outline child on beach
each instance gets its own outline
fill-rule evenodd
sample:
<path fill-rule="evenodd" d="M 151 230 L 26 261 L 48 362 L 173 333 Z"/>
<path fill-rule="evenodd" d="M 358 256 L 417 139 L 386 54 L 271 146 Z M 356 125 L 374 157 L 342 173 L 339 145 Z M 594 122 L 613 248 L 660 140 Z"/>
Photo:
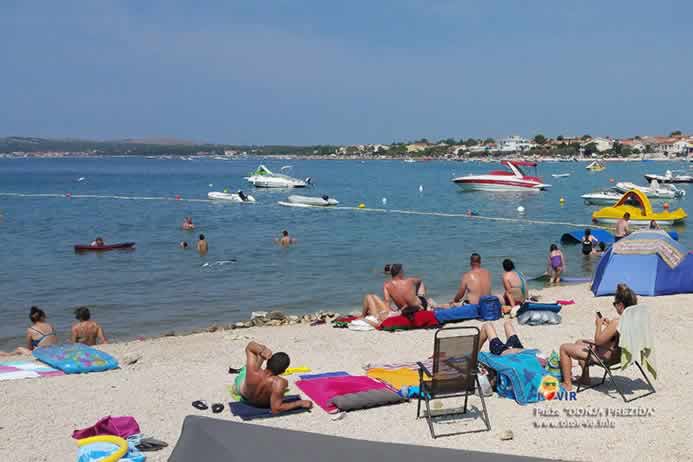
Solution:
<path fill-rule="evenodd" d="M 0 356 L 20 355 L 25 354 L 31 354 L 32 350 L 38 347 L 43 347 L 57 344 L 58 340 L 53 326 L 46 322 L 46 315 L 44 311 L 33 305 L 30 310 L 30 318 L 32 325 L 26 330 L 26 347 L 19 347 L 13 352 L 0 352 Z"/>
<path fill-rule="evenodd" d="M 105 344 L 107 341 L 102 328 L 99 324 L 92 320 L 90 320 L 90 310 L 86 307 L 80 307 L 75 310 L 75 316 L 78 321 L 72 328 L 71 333 L 71 343 L 80 343 L 92 346 L 96 345 L 98 343 Z"/>
<path fill-rule="evenodd" d="M 556 244 L 551 244 L 549 253 L 548 258 L 548 267 L 547 272 L 550 279 L 550 283 L 556 284 L 560 282 L 560 276 L 565 270 L 565 259 L 564 255 L 561 251 Z"/>

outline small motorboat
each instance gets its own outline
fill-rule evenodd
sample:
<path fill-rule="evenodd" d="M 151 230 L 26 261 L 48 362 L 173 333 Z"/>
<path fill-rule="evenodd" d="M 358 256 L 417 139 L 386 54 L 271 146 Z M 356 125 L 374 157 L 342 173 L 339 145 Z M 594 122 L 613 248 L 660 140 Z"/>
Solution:
<path fill-rule="evenodd" d="M 247 177 L 244 178 L 256 187 L 269 188 L 298 188 L 307 187 L 311 181 L 310 177 L 303 180 L 291 177 L 287 175 L 270 171 L 266 166 L 260 165 L 256 170 Z M 286 169 L 291 166 L 284 166 L 282 170 Z"/>
<path fill-rule="evenodd" d="M 656 180 L 660 183 L 693 183 L 693 175 L 684 175 L 680 174 L 674 175 L 671 170 L 666 170 L 665 175 L 647 174 L 644 175 L 647 180 L 651 182 L 651 181 Z"/>
<path fill-rule="evenodd" d="M 99 252 L 115 250 L 132 249 L 136 246 L 134 242 L 127 242 L 125 243 L 119 243 L 107 245 L 99 245 L 101 246 L 93 245 L 74 245 L 75 252 Z"/>
<path fill-rule="evenodd" d="M 296 206 L 326 207 L 331 206 L 335 206 L 339 204 L 337 200 L 326 195 L 320 197 L 316 197 L 296 195 L 290 195 L 285 203 L 279 202 L 283 205 L 287 203 Z"/>
<path fill-rule="evenodd" d="M 677 209 L 673 211 L 665 210 L 661 212 L 654 212 L 650 202 L 646 195 L 642 192 L 638 190 L 632 190 L 625 193 L 616 204 L 606 207 L 594 212 L 592 216 L 593 223 L 615 223 L 624 216 L 627 211 L 630 215 L 630 223 L 637 225 L 648 225 L 650 221 L 654 220 L 660 225 L 670 225 L 682 222 L 687 218 L 686 212 L 681 208 Z"/>
<path fill-rule="evenodd" d="M 561 178 L 568 177 L 572 174 L 568 173 L 562 173 L 558 174 L 552 174 L 551 176 L 555 178 Z"/>
<path fill-rule="evenodd" d="M 214 200 L 218 200 L 239 203 L 255 203 L 256 201 L 252 195 L 248 195 L 240 191 L 233 193 L 213 191 L 208 193 L 208 198 Z"/>
<path fill-rule="evenodd" d="M 492 171 L 487 174 L 456 177 L 452 181 L 458 185 L 462 190 L 467 191 L 513 192 L 522 191 L 535 191 L 546 190 L 552 186 L 549 184 L 544 184 L 540 177 L 526 175 L 520 167 L 536 167 L 538 163 L 525 161 L 506 160 L 501 162 L 510 171 Z"/>
<path fill-rule="evenodd" d="M 595 160 L 589 164 L 585 167 L 587 170 L 594 171 L 602 171 L 606 169 L 606 166 L 599 161 Z"/>
<path fill-rule="evenodd" d="M 623 194 L 612 191 L 600 191 L 581 195 L 581 197 L 587 205 L 608 205 L 615 204 L 622 196 Z"/>
<path fill-rule="evenodd" d="M 619 182 L 614 186 L 614 190 L 624 193 L 634 189 L 641 190 L 649 199 L 670 199 L 683 197 L 686 193 L 684 190 L 676 188 L 673 184 L 659 184 L 658 180 L 654 179 L 649 186 L 642 186 L 629 182 Z"/>

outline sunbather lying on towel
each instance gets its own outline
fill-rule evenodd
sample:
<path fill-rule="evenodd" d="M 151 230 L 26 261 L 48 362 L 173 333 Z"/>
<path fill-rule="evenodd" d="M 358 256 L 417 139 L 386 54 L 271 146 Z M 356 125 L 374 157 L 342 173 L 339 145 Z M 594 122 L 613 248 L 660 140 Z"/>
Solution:
<path fill-rule="evenodd" d="M 373 294 L 367 294 L 364 298 L 362 315 L 365 321 L 377 327 L 378 324 L 389 317 L 401 314 L 411 316 L 417 311 L 426 311 L 429 306 L 429 301 L 425 297 L 425 286 L 420 278 L 404 276 L 404 272 L 401 264 L 391 264 L 390 269 L 391 280 L 385 282 L 383 286 L 384 300 Z M 377 319 L 375 323 L 372 318 Z"/>
<path fill-rule="evenodd" d="M 285 393 L 288 387 L 288 381 L 280 376 L 288 367 L 290 363 L 290 357 L 285 353 L 281 352 L 274 354 L 269 348 L 256 342 L 252 341 L 246 346 L 246 366 L 241 368 L 233 386 L 235 393 L 241 396 L 242 400 L 259 407 L 271 408 L 271 412 L 275 414 L 299 408 L 311 409 L 313 403 L 308 400 L 302 400 L 290 402 L 283 402 Z M 267 359 L 267 367 L 262 370 L 262 365 Z"/>
<path fill-rule="evenodd" d="M 521 352 L 525 348 L 520 341 L 512 325 L 512 320 L 508 319 L 504 323 L 504 329 L 507 341 L 504 343 L 500 340 L 492 323 L 484 323 L 480 328 L 479 349 L 480 351 L 487 339 L 489 340 L 489 349 L 492 354 L 497 355 L 504 355 Z"/>

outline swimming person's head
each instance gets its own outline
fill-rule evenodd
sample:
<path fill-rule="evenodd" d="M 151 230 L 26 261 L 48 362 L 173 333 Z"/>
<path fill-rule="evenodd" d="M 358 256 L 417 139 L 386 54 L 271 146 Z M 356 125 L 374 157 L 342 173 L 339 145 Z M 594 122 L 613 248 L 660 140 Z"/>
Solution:
<path fill-rule="evenodd" d="M 628 212 L 626 212 L 623 217 L 625 220 L 629 220 L 630 218 L 630 213 Z"/>
<path fill-rule="evenodd" d="M 403 269 L 402 264 L 397 263 L 395 264 L 390 265 L 390 275 L 394 278 L 402 274 Z"/>
<path fill-rule="evenodd" d="M 74 310 L 75 317 L 76 319 L 83 322 L 86 321 L 90 320 L 90 312 L 88 308 L 86 307 L 79 307 Z"/>
<path fill-rule="evenodd" d="M 585 228 L 585 234 L 584 232 L 585 237 L 589 237 L 591 235 L 591 231 L 588 227 L 586 230 Z"/>
<path fill-rule="evenodd" d="M 477 253 L 472 253 L 470 259 L 470 263 L 472 267 L 481 265 L 481 256 Z"/>
<path fill-rule="evenodd" d="M 282 233 L 282 234 L 284 237 L 288 237 L 289 234 L 287 230 L 283 230 Z"/>
<path fill-rule="evenodd" d="M 556 251 L 558 250 L 558 246 L 555 243 L 550 245 L 550 252 Z"/>
<path fill-rule="evenodd" d="M 44 311 L 39 308 L 35 306 L 32 306 L 30 310 L 30 320 L 34 323 L 41 322 L 45 321 L 46 315 Z"/>
<path fill-rule="evenodd" d="M 279 352 L 273 354 L 267 362 L 267 369 L 271 371 L 273 375 L 278 376 L 285 372 L 288 367 L 289 367 L 290 361 L 289 355 L 283 352 Z"/>
<path fill-rule="evenodd" d="M 502 264 L 504 271 L 509 272 L 514 270 L 515 268 L 515 266 L 512 260 L 508 259 L 504 259 L 506 260 L 503 260 Z"/>
<path fill-rule="evenodd" d="M 206 240 L 205 239 L 205 238 L 204 234 L 200 234 L 199 236 L 199 240 L 202 241 Z"/>
<path fill-rule="evenodd" d="M 183 241 L 180 243 L 180 247 L 184 248 L 188 248 L 188 244 L 187 241 Z"/>
<path fill-rule="evenodd" d="M 605 242 L 601 241 L 598 245 L 599 249 L 603 252 L 604 250 L 605 252 L 606 246 Z"/>

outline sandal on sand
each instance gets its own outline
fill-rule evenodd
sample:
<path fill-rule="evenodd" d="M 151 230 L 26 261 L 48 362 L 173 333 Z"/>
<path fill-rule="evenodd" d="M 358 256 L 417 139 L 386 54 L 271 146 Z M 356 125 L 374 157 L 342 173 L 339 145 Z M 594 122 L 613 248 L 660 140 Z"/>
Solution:
<path fill-rule="evenodd" d="M 230 374 L 236 374 L 240 373 L 240 369 L 232 368 L 234 367 L 229 367 L 228 372 Z"/>
<path fill-rule="evenodd" d="M 222 412 L 224 409 L 224 405 L 220 403 L 216 403 L 212 405 L 212 412 L 216 414 Z"/>
<path fill-rule="evenodd" d="M 168 443 L 152 438 L 143 438 L 140 442 L 136 447 L 139 450 L 143 452 L 157 451 L 162 449 L 168 446 Z"/>
<path fill-rule="evenodd" d="M 192 406 L 199 410 L 207 410 L 209 407 L 205 401 L 201 400 L 197 400 L 197 401 L 192 402 Z"/>

